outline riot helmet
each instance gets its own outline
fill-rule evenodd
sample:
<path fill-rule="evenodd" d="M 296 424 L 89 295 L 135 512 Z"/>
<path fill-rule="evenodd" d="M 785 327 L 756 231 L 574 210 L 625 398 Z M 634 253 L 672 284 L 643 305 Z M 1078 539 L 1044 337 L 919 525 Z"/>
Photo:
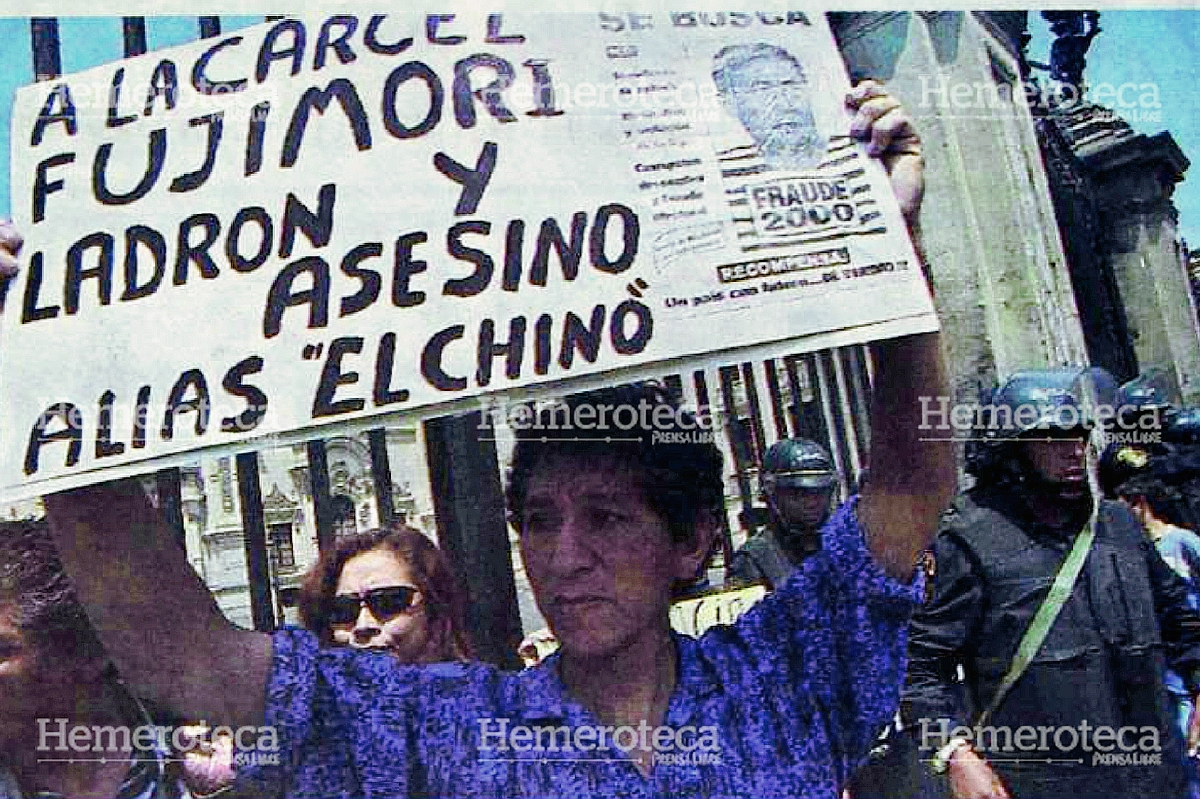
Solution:
<path fill-rule="evenodd" d="M 1164 435 L 1165 440 L 1174 443 L 1191 446 L 1200 446 L 1200 408 L 1183 408 L 1169 420 Z"/>
<path fill-rule="evenodd" d="M 799 488 L 809 490 L 823 490 L 832 488 L 836 480 L 836 471 L 830 454 L 822 445 L 808 439 L 792 438 L 778 441 L 769 448 L 763 457 L 760 481 L 764 495 L 770 495 L 778 487 Z"/>
<path fill-rule="evenodd" d="M 1160 368 L 1151 368 L 1135 378 L 1121 385 L 1117 395 L 1117 403 L 1121 406 L 1128 406 L 1140 409 L 1158 409 L 1178 408 L 1180 404 L 1177 391 L 1169 375 Z"/>
<path fill-rule="evenodd" d="M 837 480 L 837 473 L 829 452 L 818 443 L 805 439 L 785 439 L 771 446 L 763 457 L 760 485 L 767 504 L 772 525 L 782 545 L 795 560 L 820 548 L 819 530 L 829 515 L 832 496 Z"/>
<path fill-rule="evenodd" d="M 1081 495 L 1086 489 L 1082 442 L 1093 427 L 1107 422 L 1111 415 L 1117 387 L 1110 374 L 1099 368 L 1070 367 L 1066 368 L 1019 371 L 1005 380 L 979 408 L 974 435 L 967 451 L 967 470 L 982 483 L 1022 483 L 1065 495 Z"/>
<path fill-rule="evenodd" d="M 1116 382 L 1108 372 L 1098 367 L 1082 368 L 1070 368 L 1022 371 L 1014 374 L 993 394 L 991 402 L 982 408 L 979 422 L 985 439 L 998 441 L 1035 435 L 1040 431 L 1069 431 L 1077 428 L 1090 429 L 1099 421 L 1097 408 L 1104 406 L 1111 409 L 1116 396 Z"/>
<path fill-rule="evenodd" d="M 1133 429 L 1161 431 L 1166 428 L 1178 413 L 1181 406 L 1178 389 L 1172 377 L 1162 369 L 1153 367 L 1121 386 L 1117 393 L 1116 404 L 1119 426 L 1123 429 Z"/>

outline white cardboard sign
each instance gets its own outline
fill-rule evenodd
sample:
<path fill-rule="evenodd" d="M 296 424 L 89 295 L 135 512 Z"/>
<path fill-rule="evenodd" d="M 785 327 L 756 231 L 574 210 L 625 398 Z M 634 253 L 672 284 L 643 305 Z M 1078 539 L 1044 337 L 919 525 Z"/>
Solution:
<path fill-rule="evenodd" d="M 169 464 L 200 448 L 248 448 L 264 436 L 323 434 L 384 414 L 463 407 L 485 394 L 583 378 L 788 339 L 800 350 L 936 329 L 936 316 L 883 171 L 848 135 L 844 69 L 822 15 L 797 13 L 484 13 L 317 17 L 270 23 L 25 87 L 13 112 L 13 207 L 27 240 L 22 271 L 10 289 L 0 332 L 0 499 L 28 496 Z"/>

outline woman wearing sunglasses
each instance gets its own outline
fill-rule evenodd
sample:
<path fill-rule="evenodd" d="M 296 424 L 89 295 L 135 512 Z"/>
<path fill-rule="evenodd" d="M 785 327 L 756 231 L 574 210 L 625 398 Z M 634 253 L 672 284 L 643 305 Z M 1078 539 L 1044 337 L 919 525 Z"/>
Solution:
<path fill-rule="evenodd" d="M 303 624 L 326 645 L 389 651 L 401 662 L 417 664 L 470 659 L 473 651 L 464 623 L 464 599 L 441 551 L 421 533 L 409 527 L 392 527 L 339 538 L 334 547 L 324 553 L 306 576 L 301 589 L 299 606 Z"/>
<path fill-rule="evenodd" d="M 324 645 L 388 651 L 404 664 L 423 664 L 447 661 L 468 661 L 474 654 L 464 620 L 464 598 L 442 552 L 420 532 L 406 526 L 372 530 L 338 538 L 333 548 L 324 552 L 306 575 L 300 590 L 299 607 L 302 622 Z M 206 799 L 230 792 L 235 778 L 231 744 L 225 740 L 211 758 L 190 757 L 186 771 Z"/>

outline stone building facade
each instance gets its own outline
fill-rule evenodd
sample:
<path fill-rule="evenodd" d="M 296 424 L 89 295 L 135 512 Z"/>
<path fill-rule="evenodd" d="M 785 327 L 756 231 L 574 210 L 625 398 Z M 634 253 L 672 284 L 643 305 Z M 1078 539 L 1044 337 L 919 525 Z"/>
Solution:
<path fill-rule="evenodd" d="M 1047 161 L 1063 235 L 1067 242 L 1083 327 L 1094 362 L 1107 368 L 1122 382 L 1153 368 L 1166 374 L 1183 402 L 1194 405 L 1200 398 L 1200 341 L 1185 249 L 1178 235 L 1178 213 L 1170 198 L 1190 163 L 1168 131 L 1151 136 L 1137 133 L 1113 111 L 1089 102 L 1062 108 L 1049 108 L 1037 125 L 1047 145 Z"/>
<path fill-rule="evenodd" d="M 928 187 L 921 218 L 922 242 L 945 332 L 953 388 L 958 401 L 975 401 L 1003 375 L 1024 368 L 1038 368 L 1083 362 L 1087 351 L 1031 111 L 1025 100 L 1019 39 L 1024 12 L 988 14 L 959 11 L 836 14 L 831 18 L 851 74 L 884 80 L 915 118 L 924 143 Z"/>
<path fill-rule="evenodd" d="M 1023 50 L 1030 24 L 1045 24 L 1030 12 L 833 13 L 831 20 L 849 68 L 856 76 L 883 79 L 916 118 L 926 148 L 928 190 L 922 213 L 922 239 L 945 329 L 955 393 L 965 402 L 1008 372 L 1084 362 L 1106 367 L 1122 382 L 1152 368 L 1169 374 L 1185 404 L 1200 401 L 1200 327 L 1171 195 L 1189 163 L 1169 133 L 1137 134 L 1110 109 L 1088 102 L 1055 102 L 1057 88 L 1046 75 L 1033 75 Z"/>
<path fill-rule="evenodd" d="M 241 501 L 237 486 L 236 462 L 232 457 L 203 457 L 195 464 L 181 469 L 183 519 L 190 562 L 209 587 L 226 616 L 240 625 L 252 627 Z M 305 446 L 297 445 L 259 451 L 259 475 L 276 619 L 296 622 L 295 612 L 288 601 L 308 568 L 316 561 L 318 550 L 314 509 Z M 379 511 L 372 480 L 369 448 L 363 437 L 341 436 L 325 439 L 331 491 L 335 508 L 343 508 L 334 528 L 338 535 L 378 527 Z M 392 500 L 398 517 L 436 540 L 436 533 L 419 428 L 411 425 L 387 429 L 387 449 L 393 468 Z"/>

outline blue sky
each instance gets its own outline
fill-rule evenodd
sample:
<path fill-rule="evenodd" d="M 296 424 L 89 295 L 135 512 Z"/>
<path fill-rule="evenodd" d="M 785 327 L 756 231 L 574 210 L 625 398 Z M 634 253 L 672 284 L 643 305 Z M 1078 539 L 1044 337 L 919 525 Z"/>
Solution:
<path fill-rule="evenodd" d="M 1200 249 L 1200 95 L 1196 90 L 1197 64 L 1200 60 L 1200 11 L 1106 11 L 1101 11 L 1101 33 L 1094 39 L 1087 56 L 1086 79 L 1091 86 L 1152 83 L 1158 87 L 1160 119 L 1139 119 L 1132 115 L 1126 119 L 1137 132 L 1148 134 L 1168 130 L 1192 164 L 1184 181 L 1177 186 L 1174 199 L 1179 210 L 1180 231 L 1192 249 Z M 1052 37 L 1047 24 L 1037 12 L 1031 12 L 1029 28 L 1034 37 L 1029 49 L 1031 60 L 1046 62 Z M 1142 93 L 1129 90 L 1125 96 L 1131 99 Z M 1156 109 L 1147 108 L 1150 117 Z"/>
<path fill-rule="evenodd" d="M 3 156 L 0 172 L 0 217 L 8 217 L 10 213 L 10 115 L 15 89 L 33 82 L 33 74 L 29 20 L 22 18 L 0 18 L 0 40 L 6 44 L 0 47 L 0 152 Z M 123 58 L 122 22 L 120 17 L 78 18 L 60 17 L 59 28 L 63 71 L 69 73 Z M 152 50 L 193 41 L 199 37 L 198 17 L 147 17 L 147 46 Z M 262 16 L 226 16 L 221 18 L 222 32 L 261 22 Z"/>
<path fill-rule="evenodd" d="M 1175 197 L 1180 213 L 1180 230 L 1193 247 L 1200 247 L 1200 95 L 1193 86 L 1200 42 L 1200 11 L 1138 11 L 1102 11 L 1101 22 L 1102 33 L 1095 39 L 1088 55 L 1087 77 L 1092 86 L 1153 83 L 1157 88 L 1160 108 L 1137 109 L 1148 118 L 1129 118 L 1136 131 L 1151 134 L 1168 129 L 1187 156 L 1196 162 L 1190 171 L 1198 174 L 1179 185 Z M 10 142 L 9 113 L 15 88 L 33 81 L 28 20 L 15 18 L 0 19 L 0 40 L 10 44 L 0 48 L 0 150 L 5 158 L 0 171 L 0 216 L 8 216 L 10 205 L 8 154 Z M 117 59 L 122 56 L 122 37 L 120 17 L 101 18 L 60 18 L 64 72 L 76 71 Z M 153 49 L 194 40 L 198 34 L 197 17 L 147 17 L 148 46 Z M 1030 29 L 1034 36 L 1030 50 L 1031 59 L 1046 62 L 1051 38 L 1047 25 L 1037 12 L 1030 12 Z M 262 17 L 222 17 L 222 29 L 226 31 L 261 21 Z M 1127 97 L 1141 93 L 1129 91 Z"/>

